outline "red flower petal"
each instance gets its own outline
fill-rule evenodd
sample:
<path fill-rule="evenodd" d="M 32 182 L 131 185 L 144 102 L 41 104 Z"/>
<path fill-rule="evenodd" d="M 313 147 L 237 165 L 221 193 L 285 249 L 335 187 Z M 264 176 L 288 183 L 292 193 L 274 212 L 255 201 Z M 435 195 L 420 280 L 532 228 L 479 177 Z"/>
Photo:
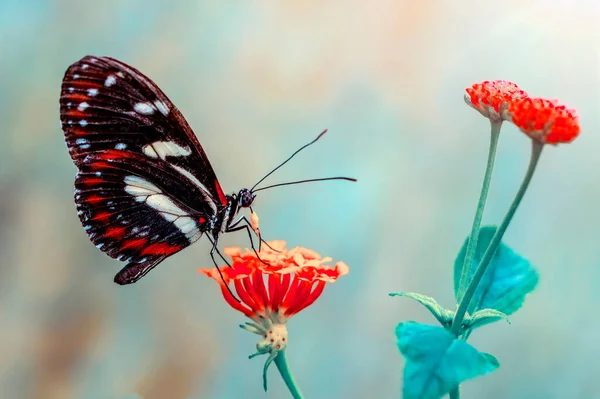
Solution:
<path fill-rule="evenodd" d="M 253 274 L 252 280 L 255 292 L 260 301 L 262 306 L 266 307 L 270 305 L 269 297 L 267 294 L 266 288 L 264 282 L 263 275 L 261 271 L 256 268 Z"/>
<path fill-rule="evenodd" d="M 516 99 L 527 97 L 527 93 L 519 88 L 515 83 L 504 80 L 496 80 L 492 81 L 486 81 L 476 84 L 471 87 L 466 89 L 465 102 L 469 105 L 494 122 L 499 122 L 505 120 L 510 120 L 510 116 L 506 112 L 510 103 Z"/>
<path fill-rule="evenodd" d="M 244 306 L 235 299 L 224 285 L 222 285 L 221 288 L 222 293 L 224 298 L 229 305 L 235 309 L 245 314 L 247 317 L 252 318 L 254 314 L 254 313 L 251 309 Z"/>
<path fill-rule="evenodd" d="M 282 310 L 284 315 L 289 317 L 296 313 L 299 308 L 304 304 L 308 297 L 310 293 L 313 283 L 304 280 L 296 279 L 298 283 L 294 286 L 294 290 L 290 289 L 288 293 L 282 306 Z"/>
<path fill-rule="evenodd" d="M 513 101 L 510 105 L 508 111 L 512 116 L 512 120 L 521 130 L 532 138 L 544 144 L 549 144 L 568 143 L 574 140 L 580 133 L 580 127 L 578 118 L 575 110 L 566 107 L 555 100 L 550 100 L 542 98 L 526 98 Z"/>
<path fill-rule="evenodd" d="M 238 279 L 234 280 L 234 284 L 235 290 L 239 297 L 241 301 L 255 311 L 259 309 L 259 306 L 249 293 L 247 291 L 244 283 L 247 279 L 242 280 Z"/>
<path fill-rule="evenodd" d="M 294 313 L 297 313 L 301 311 L 305 308 L 311 305 L 317 300 L 324 290 L 326 283 L 325 281 L 319 281 L 308 297 L 305 299 L 301 306 L 294 310 Z"/>

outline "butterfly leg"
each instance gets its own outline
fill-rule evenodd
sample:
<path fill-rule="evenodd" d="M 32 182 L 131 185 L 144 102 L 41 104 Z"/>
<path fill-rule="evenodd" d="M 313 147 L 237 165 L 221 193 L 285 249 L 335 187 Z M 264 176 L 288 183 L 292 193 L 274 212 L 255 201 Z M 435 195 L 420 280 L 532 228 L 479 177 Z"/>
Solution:
<path fill-rule="evenodd" d="M 257 257 L 263 264 L 268 265 L 267 263 L 262 260 L 256 249 L 252 238 L 251 225 L 250 221 L 244 216 L 241 216 L 238 220 L 233 223 L 227 228 L 226 232 L 233 232 L 242 230 L 246 230 L 251 244 L 251 247 Z M 240 225 L 243 221 L 245 224 Z M 260 234 L 259 237 L 260 239 Z"/>
<path fill-rule="evenodd" d="M 214 240 L 214 241 L 209 237 L 208 237 L 213 246 L 210 252 L 210 255 L 213 262 L 225 286 L 230 294 L 236 301 L 241 303 L 240 299 L 232 292 L 226 280 L 225 280 L 220 268 L 215 259 L 214 254 L 215 251 L 228 266 L 231 267 L 229 263 L 220 252 L 217 247 L 217 244 L 218 240 Z"/>
<path fill-rule="evenodd" d="M 254 229 L 251 222 L 245 216 L 241 216 L 240 218 L 231 224 L 228 228 L 228 232 L 234 231 L 238 231 L 242 229 L 247 229 L 253 250 L 256 254 L 255 246 L 254 248 L 250 231 L 248 231 L 248 227 L 252 228 L 255 233 L 259 239 L 259 246 L 258 251 L 262 251 L 262 243 L 265 243 L 266 246 L 273 251 L 279 253 L 280 251 L 276 249 L 269 245 L 267 241 L 263 239 L 259 228 Z M 246 225 L 243 227 L 239 227 L 239 224 L 243 221 Z M 254 212 L 251 207 L 250 209 L 253 214 Z"/>
<path fill-rule="evenodd" d="M 219 241 L 213 239 L 208 236 L 207 236 L 211 242 L 212 246 L 210 253 L 212 260 L 213 258 L 213 263 L 218 267 L 214 258 L 214 252 L 216 252 L 219 256 L 225 263 L 227 266 L 231 267 L 231 265 L 229 262 L 222 254 L 218 249 L 217 242 Z"/>

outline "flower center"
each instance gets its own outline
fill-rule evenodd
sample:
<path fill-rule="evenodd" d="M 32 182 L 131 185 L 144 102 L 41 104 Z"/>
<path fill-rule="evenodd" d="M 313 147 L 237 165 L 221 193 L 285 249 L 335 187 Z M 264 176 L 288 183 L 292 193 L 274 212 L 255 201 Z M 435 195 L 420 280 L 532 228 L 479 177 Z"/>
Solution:
<path fill-rule="evenodd" d="M 256 346 L 259 353 L 276 353 L 284 349 L 287 345 L 288 333 L 285 324 L 274 324 L 270 326 L 270 328 L 265 330 L 263 336 L 264 339 L 258 342 Z"/>

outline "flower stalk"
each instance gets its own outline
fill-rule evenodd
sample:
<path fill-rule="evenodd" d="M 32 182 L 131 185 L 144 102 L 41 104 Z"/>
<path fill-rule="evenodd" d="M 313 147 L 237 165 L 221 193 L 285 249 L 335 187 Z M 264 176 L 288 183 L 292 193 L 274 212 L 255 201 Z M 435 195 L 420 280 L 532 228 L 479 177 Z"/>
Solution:
<path fill-rule="evenodd" d="M 491 123 L 491 132 L 490 145 L 484 179 L 471 232 L 467 246 L 465 258 L 462 268 L 458 291 L 458 297 L 462 299 L 468 282 L 469 274 L 477 246 L 480 228 L 493 172 L 496 155 L 498 141 L 502 124 L 502 120 Z"/>
<path fill-rule="evenodd" d="M 275 363 L 281 375 L 281 376 L 293 397 L 295 399 L 305 399 L 296 383 L 294 378 L 289 368 L 285 352 L 285 350 L 281 350 L 277 355 L 274 360 Z"/>
<path fill-rule="evenodd" d="M 460 399 L 460 392 L 458 387 L 457 387 L 449 393 L 449 395 L 450 399 Z"/>
<path fill-rule="evenodd" d="M 466 312 L 472 298 L 501 240 L 519 205 L 528 187 L 535 170 L 544 145 L 538 141 L 532 140 L 532 149 L 530 161 L 526 174 L 518 191 L 508 211 L 485 252 L 480 263 L 477 268 L 475 273 L 467 288 L 459 306 L 452 324 L 451 331 L 457 337 L 462 333 L 461 326 Z"/>

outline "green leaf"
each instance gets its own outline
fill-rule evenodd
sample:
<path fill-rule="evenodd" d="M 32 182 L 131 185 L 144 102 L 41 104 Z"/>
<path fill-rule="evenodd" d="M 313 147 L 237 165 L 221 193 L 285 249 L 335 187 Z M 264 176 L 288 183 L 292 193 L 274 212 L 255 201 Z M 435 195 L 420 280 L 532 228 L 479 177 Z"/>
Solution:
<path fill-rule="evenodd" d="M 482 353 L 464 341 L 458 339 L 444 328 L 412 322 L 402 322 L 396 327 L 397 344 L 406 361 L 404 372 L 403 399 L 436 399 L 441 397 L 457 387 L 463 381 L 490 373 L 499 367 L 499 362 L 491 355 Z"/>
<path fill-rule="evenodd" d="M 508 320 L 508 316 L 501 312 L 494 309 L 483 309 L 476 312 L 472 315 L 465 317 L 462 324 L 467 329 L 473 329 L 478 328 L 491 323 L 501 320 L 506 320 L 510 324 Z"/>
<path fill-rule="evenodd" d="M 537 285 L 539 279 L 538 274 L 529 261 L 516 253 L 504 244 L 500 243 L 475 293 L 467 310 L 471 314 L 480 309 L 491 308 L 509 315 L 513 313 L 521 307 L 527 294 L 533 291 Z M 468 275 L 470 281 L 496 231 L 496 226 L 487 226 L 480 229 L 478 244 L 472 265 L 464 265 L 470 269 Z M 458 289 L 468 238 L 463 245 L 455 261 L 454 270 L 454 286 L 456 299 L 460 303 L 463 297 L 459 297 Z"/>
<path fill-rule="evenodd" d="M 433 298 L 428 296 L 416 293 L 404 292 L 397 293 L 390 293 L 389 295 L 393 297 L 398 296 L 408 297 L 417 301 L 430 311 L 432 315 L 436 318 L 441 325 L 445 327 L 449 327 L 454 317 L 455 312 L 444 308 Z"/>

